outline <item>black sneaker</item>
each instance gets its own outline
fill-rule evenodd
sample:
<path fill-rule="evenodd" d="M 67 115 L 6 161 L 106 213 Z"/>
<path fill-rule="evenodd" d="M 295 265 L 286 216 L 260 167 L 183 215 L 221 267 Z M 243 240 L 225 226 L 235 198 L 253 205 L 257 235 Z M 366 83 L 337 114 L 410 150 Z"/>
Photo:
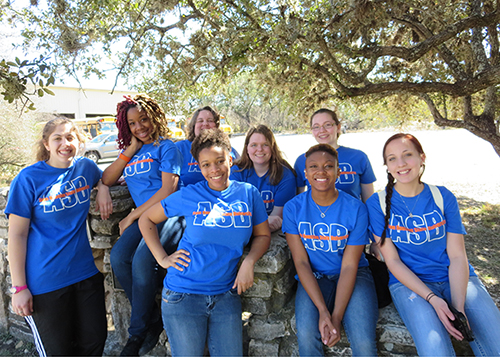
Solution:
<path fill-rule="evenodd" d="M 148 330 L 142 346 L 139 351 L 139 355 L 142 356 L 146 354 L 152 350 L 156 345 L 158 343 L 159 337 L 161 333 L 163 330 L 163 326 L 161 318 L 156 322 L 156 323 L 152 324 L 150 328 Z"/>
<path fill-rule="evenodd" d="M 145 339 L 138 336 L 130 336 L 125 346 L 121 352 L 120 356 L 139 356 L 139 351 Z"/>

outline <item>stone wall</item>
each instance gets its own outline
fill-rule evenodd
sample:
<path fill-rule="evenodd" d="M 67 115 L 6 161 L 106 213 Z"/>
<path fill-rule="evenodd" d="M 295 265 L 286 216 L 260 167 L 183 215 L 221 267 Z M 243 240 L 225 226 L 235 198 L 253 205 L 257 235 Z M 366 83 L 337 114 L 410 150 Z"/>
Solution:
<path fill-rule="evenodd" d="M 255 268 L 255 285 L 243 295 L 244 348 L 247 355 L 254 356 L 298 356 L 294 311 L 295 273 L 290 253 L 283 235 L 274 233 L 272 237 L 271 247 L 265 255 L 260 259 Z M 88 228 L 90 242 L 98 268 L 105 274 L 106 301 L 109 314 L 109 334 L 105 354 L 117 355 L 127 339 L 127 331 L 130 314 L 130 305 L 124 293 L 113 279 L 109 257 L 109 252 L 118 236 L 118 223 L 133 207 L 133 202 L 125 186 L 111 187 L 114 212 L 109 220 L 103 221 L 95 210 L 95 204 L 91 205 Z M 4 212 L 8 189 L 0 189 L 0 284 L 1 288 L 0 301 L 0 329 L 24 340 L 32 340 L 30 333 L 20 317 L 11 313 L 9 292 L 10 276 L 7 259 L 7 240 L 8 224 Z M 377 332 L 379 354 L 383 356 L 417 355 L 412 340 L 393 305 L 379 310 L 379 317 Z M 344 333 L 341 340 L 334 348 L 325 349 L 327 356 L 352 355 Z M 168 355 L 169 351 L 168 341 L 163 333 L 157 346 L 149 355 Z M 471 355 L 472 353 L 467 344 L 454 342 L 458 354 Z"/>

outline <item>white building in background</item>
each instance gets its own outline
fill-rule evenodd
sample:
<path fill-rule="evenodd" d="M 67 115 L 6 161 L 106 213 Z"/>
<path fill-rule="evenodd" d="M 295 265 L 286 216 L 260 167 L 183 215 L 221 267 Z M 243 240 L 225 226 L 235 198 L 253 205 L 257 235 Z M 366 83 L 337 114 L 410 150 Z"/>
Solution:
<path fill-rule="evenodd" d="M 50 86 L 49 89 L 55 94 L 54 96 L 46 94 L 40 98 L 33 98 L 37 112 L 47 114 L 56 114 L 63 115 L 72 119 L 82 119 L 94 117 L 111 116 L 116 115 L 116 107 L 118 103 L 122 101 L 124 95 L 129 95 L 133 96 L 138 93 L 134 91 L 115 90 L 111 95 L 111 91 L 106 89 L 84 89 L 76 87 Z"/>

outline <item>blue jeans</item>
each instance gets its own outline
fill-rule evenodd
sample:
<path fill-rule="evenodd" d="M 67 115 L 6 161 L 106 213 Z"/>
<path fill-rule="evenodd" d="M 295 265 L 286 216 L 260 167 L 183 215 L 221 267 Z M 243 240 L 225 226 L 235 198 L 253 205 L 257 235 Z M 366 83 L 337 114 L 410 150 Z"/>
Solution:
<path fill-rule="evenodd" d="M 142 237 L 138 224 L 138 219 L 124 231 L 111 250 L 110 257 L 112 268 L 119 282 L 123 288 L 131 304 L 131 317 L 129 335 L 134 336 L 145 337 L 149 325 L 157 321 L 161 318 L 155 299 L 157 291 L 161 286 L 161 277 L 158 273 L 159 266 Z M 185 227 L 184 217 L 171 217 L 157 226 L 161 242 L 168 255 L 175 252 Z"/>
<path fill-rule="evenodd" d="M 377 356 L 376 337 L 376 326 L 378 318 L 378 307 L 376 293 L 372 275 L 368 267 L 358 268 L 355 286 L 343 318 L 342 323 L 351 347 L 353 356 Z M 320 332 L 318 327 L 319 321 L 319 312 L 300 282 L 299 283 L 296 296 L 295 307 L 299 352 L 301 356 L 324 356 L 323 345 Z M 326 304 L 330 312 L 333 311 L 337 286 L 339 275 L 326 276 L 316 273 L 316 278 Z"/>
<path fill-rule="evenodd" d="M 175 292 L 164 288 L 162 295 L 162 312 L 164 327 L 168 337 L 171 347 L 172 356 L 203 356 L 206 342 L 211 356 L 243 356 L 242 325 L 241 312 L 242 314 L 241 300 L 236 290 L 231 290 L 225 293 L 217 295 L 209 295 L 182 293 Z"/>
<path fill-rule="evenodd" d="M 390 286 L 391 296 L 400 315 L 414 340 L 419 356 L 454 356 L 455 354 L 449 334 L 439 319 L 433 307 L 421 297 L 399 282 Z M 500 326 L 500 313 L 484 286 L 476 276 L 469 276 L 465 305 L 465 312 L 474 335 L 474 341 L 469 343 L 476 356 L 487 356 L 500 355 L 500 340 L 499 336 Z M 425 284 L 438 296 L 451 302 L 450 282 L 426 282 Z"/>

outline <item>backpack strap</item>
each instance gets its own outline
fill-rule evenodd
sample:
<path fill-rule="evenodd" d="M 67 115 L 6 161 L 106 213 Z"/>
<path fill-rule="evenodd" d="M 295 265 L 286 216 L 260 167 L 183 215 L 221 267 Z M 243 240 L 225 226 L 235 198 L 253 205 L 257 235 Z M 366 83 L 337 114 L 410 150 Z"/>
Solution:
<path fill-rule="evenodd" d="M 386 191 L 384 188 L 383 190 L 378 192 L 378 195 L 380 206 L 384 215 L 385 215 L 386 207 L 386 201 L 385 203 L 386 195 Z"/>
<path fill-rule="evenodd" d="M 442 195 L 440 191 L 437 186 L 432 185 L 428 185 L 430 189 L 435 203 L 440 209 L 442 214 L 444 215 L 444 204 Z"/>
<path fill-rule="evenodd" d="M 442 195 L 440 191 L 437 186 L 427 184 L 431 192 L 434 201 L 441 211 L 441 212 L 444 216 L 444 204 Z M 383 190 L 378 192 L 379 203 L 383 213 L 385 214 L 386 206 L 385 197 L 386 199 L 386 192 L 384 188 Z"/>

